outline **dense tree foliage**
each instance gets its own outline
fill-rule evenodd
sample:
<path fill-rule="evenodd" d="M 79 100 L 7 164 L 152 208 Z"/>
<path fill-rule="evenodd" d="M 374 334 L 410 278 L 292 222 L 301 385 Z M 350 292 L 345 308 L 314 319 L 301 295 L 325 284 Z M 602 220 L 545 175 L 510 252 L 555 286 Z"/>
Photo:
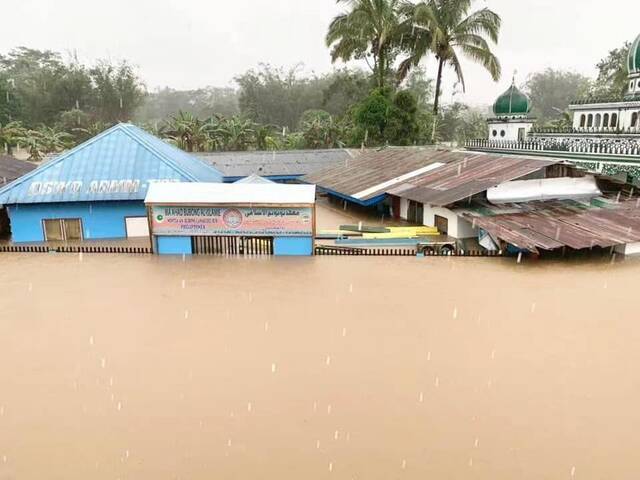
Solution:
<path fill-rule="evenodd" d="M 622 99 L 628 88 L 628 64 L 627 60 L 629 51 L 631 44 L 627 42 L 621 47 L 610 51 L 608 55 L 597 64 L 598 76 L 591 93 L 595 96 L 600 97 L 610 97 L 616 99 Z"/>
<path fill-rule="evenodd" d="M 532 114 L 542 123 L 561 117 L 568 107 L 571 101 L 587 94 L 591 85 L 589 78 L 577 73 L 551 69 L 549 69 L 533 74 L 526 82 L 525 89 L 531 100 L 533 105 Z"/>
<path fill-rule="evenodd" d="M 345 67 L 323 75 L 305 74 L 302 65 L 287 69 L 263 64 L 235 77 L 235 87 L 211 87 L 182 91 L 165 88 L 149 94 L 131 64 L 100 61 L 93 65 L 85 65 L 72 56 L 66 59 L 58 53 L 20 47 L 0 56 L 0 148 L 10 151 L 19 145 L 35 160 L 83 141 L 121 121 L 135 121 L 149 131 L 190 152 L 211 151 L 359 147 L 391 145 L 418 145 L 435 142 L 459 142 L 487 135 L 486 113 L 459 103 L 439 105 L 443 69 L 451 66 L 464 89 L 463 57 L 480 64 L 497 80 L 501 67 L 490 46 L 497 41 L 501 23 L 499 16 L 486 8 L 471 12 L 472 0 L 338 0 L 347 10 L 332 21 L 326 38 L 333 60 L 366 60 L 372 71 Z M 612 51 L 597 66 L 600 75 L 595 83 L 580 74 L 550 69 L 530 75 L 525 87 L 534 105 L 533 113 L 542 123 L 563 127 L 570 119 L 566 111 L 570 101 L 579 96 L 621 96 L 626 88 L 628 44 Z M 431 54 L 437 59 L 438 70 L 430 77 L 419 65 Z"/>

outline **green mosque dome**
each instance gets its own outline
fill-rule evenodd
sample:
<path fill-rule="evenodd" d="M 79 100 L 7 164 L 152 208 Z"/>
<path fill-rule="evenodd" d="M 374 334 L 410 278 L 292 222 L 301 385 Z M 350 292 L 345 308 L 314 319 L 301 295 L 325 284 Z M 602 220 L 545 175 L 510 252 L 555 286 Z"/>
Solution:
<path fill-rule="evenodd" d="M 526 116 L 529 112 L 531 108 L 531 103 L 528 97 L 517 88 L 514 82 L 509 89 L 496 100 L 493 106 L 493 112 L 497 117 Z"/>
<path fill-rule="evenodd" d="M 635 40 L 632 45 L 629 51 L 628 58 L 628 69 L 630 74 L 632 74 L 640 72 L 640 34 Z"/>

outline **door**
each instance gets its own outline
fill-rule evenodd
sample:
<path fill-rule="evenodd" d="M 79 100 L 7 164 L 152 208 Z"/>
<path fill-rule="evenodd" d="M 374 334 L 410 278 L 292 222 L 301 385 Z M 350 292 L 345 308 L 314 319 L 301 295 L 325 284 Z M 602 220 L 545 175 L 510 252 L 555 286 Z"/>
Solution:
<path fill-rule="evenodd" d="M 408 206 L 408 210 L 407 219 L 409 222 L 422 225 L 424 222 L 424 204 L 410 200 Z"/>
<path fill-rule="evenodd" d="M 127 238 L 144 237 L 149 237 L 149 228 L 148 219 L 145 215 L 145 217 L 125 217 L 126 228 L 126 232 Z"/>
<path fill-rule="evenodd" d="M 519 128 L 518 133 L 518 141 L 521 142 L 525 141 L 525 128 Z"/>
<path fill-rule="evenodd" d="M 448 235 L 448 219 L 444 217 L 437 215 L 434 216 L 434 221 L 435 225 L 434 225 L 442 235 Z"/>

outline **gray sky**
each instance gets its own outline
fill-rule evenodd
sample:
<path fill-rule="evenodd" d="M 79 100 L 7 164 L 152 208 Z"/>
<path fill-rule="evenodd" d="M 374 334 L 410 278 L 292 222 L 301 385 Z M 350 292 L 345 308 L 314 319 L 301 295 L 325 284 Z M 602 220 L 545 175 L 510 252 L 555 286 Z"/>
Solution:
<path fill-rule="evenodd" d="M 331 70 L 329 53 L 323 42 L 329 21 L 342 9 L 332 0 L 112 0 L 105 2 L 86 0 L 3 0 L 0 53 L 21 45 L 36 48 L 78 52 L 81 60 L 90 62 L 97 58 L 128 59 L 138 67 L 149 88 L 165 86 L 181 89 L 210 85 L 230 86 L 234 76 L 262 62 L 289 66 L 303 61 L 307 71 L 324 72 Z M 467 94 L 458 98 L 474 104 L 489 103 L 508 86 L 513 71 L 518 70 L 518 82 L 522 83 L 528 74 L 547 67 L 562 68 L 593 75 L 595 63 L 610 50 L 634 39 L 640 32 L 637 19 L 640 8 L 636 0 L 476 0 L 476 8 L 488 5 L 503 17 L 502 35 L 496 51 L 503 65 L 503 79 L 496 85 L 481 68 L 465 62 Z M 429 75 L 434 75 L 433 62 L 426 62 Z M 445 94 L 445 101 L 451 101 L 451 88 Z"/>

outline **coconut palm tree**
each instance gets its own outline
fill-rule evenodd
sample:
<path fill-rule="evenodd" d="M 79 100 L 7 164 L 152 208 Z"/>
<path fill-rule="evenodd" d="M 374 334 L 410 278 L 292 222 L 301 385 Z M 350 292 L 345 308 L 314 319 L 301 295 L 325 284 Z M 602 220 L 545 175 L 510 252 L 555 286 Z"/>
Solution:
<path fill-rule="evenodd" d="M 499 80 L 501 73 L 500 62 L 491 49 L 489 42 L 497 43 L 502 19 L 492 10 L 484 8 L 468 14 L 473 0 L 425 0 L 420 3 L 403 7 L 404 13 L 413 24 L 411 29 L 412 35 L 403 39 L 403 45 L 412 45 L 408 56 L 401 64 L 399 73 L 404 76 L 412 67 L 417 65 L 430 51 L 434 53 L 438 62 L 434 107 L 434 115 L 436 119 L 439 112 L 439 100 L 441 92 L 443 70 L 445 66 L 453 67 L 459 83 L 466 89 L 460 54 L 483 66 L 495 81 Z M 437 123 L 434 122 L 434 137 Z"/>
<path fill-rule="evenodd" d="M 349 12 L 336 16 L 331 23 L 326 38 L 326 45 L 331 48 L 332 61 L 340 60 L 347 61 L 354 59 L 365 59 L 374 73 L 378 87 L 382 89 L 385 85 L 385 80 L 397 54 L 397 48 L 402 34 L 401 29 L 402 21 L 400 8 L 402 0 L 337 0 L 337 3 L 346 5 L 351 8 Z M 373 60 L 373 66 L 369 61 L 370 56 Z"/>

